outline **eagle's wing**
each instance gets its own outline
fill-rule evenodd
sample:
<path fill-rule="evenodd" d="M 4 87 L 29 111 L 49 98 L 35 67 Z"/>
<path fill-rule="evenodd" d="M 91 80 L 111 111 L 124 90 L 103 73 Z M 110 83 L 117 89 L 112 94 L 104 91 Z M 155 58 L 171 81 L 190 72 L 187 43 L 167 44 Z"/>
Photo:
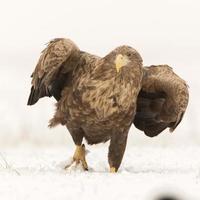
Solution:
<path fill-rule="evenodd" d="M 28 101 L 28 105 L 32 105 L 36 103 L 40 98 L 47 96 L 54 96 L 58 100 L 59 100 L 63 87 L 67 79 L 67 74 L 76 66 L 79 59 L 79 54 L 80 52 L 78 47 L 69 39 L 58 38 L 49 42 L 46 48 L 43 50 L 35 69 L 32 75 L 32 86 L 30 95 Z"/>
<path fill-rule="evenodd" d="M 189 98 L 188 87 L 185 81 L 173 72 L 172 68 L 166 65 L 160 65 L 156 66 L 144 67 L 144 74 L 142 84 L 142 88 L 139 94 L 137 101 L 137 111 L 134 120 L 134 125 L 139 129 L 143 131 L 148 136 L 152 137 L 157 135 L 165 129 L 169 127 L 171 132 L 176 128 L 181 121 L 187 107 L 188 102 Z"/>

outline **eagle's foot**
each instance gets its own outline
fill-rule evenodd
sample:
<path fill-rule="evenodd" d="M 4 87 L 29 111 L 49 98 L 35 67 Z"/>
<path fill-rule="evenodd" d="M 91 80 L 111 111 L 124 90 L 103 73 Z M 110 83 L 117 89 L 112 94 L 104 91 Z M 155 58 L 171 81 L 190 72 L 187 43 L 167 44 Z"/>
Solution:
<path fill-rule="evenodd" d="M 110 167 L 110 173 L 116 173 L 117 171 L 115 167 Z"/>
<path fill-rule="evenodd" d="M 84 170 L 86 171 L 88 170 L 88 166 L 85 158 L 86 153 L 85 146 L 83 143 L 81 146 L 78 146 L 77 144 L 76 148 L 75 153 L 74 153 L 72 162 L 66 166 L 65 165 L 65 169 L 69 168 L 73 163 L 75 163 L 77 167 L 78 164 L 81 164 Z"/>

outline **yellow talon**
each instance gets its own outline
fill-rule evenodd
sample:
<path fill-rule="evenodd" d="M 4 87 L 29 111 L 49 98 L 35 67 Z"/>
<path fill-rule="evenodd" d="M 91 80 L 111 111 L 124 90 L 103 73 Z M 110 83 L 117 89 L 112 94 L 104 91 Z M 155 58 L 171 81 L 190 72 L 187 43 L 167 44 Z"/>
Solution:
<path fill-rule="evenodd" d="M 116 173 L 117 171 L 115 167 L 111 167 L 110 169 L 110 173 Z"/>
<path fill-rule="evenodd" d="M 73 160 L 70 164 L 65 167 L 65 169 L 69 167 L 70 167 L 75 161 L 76 165 L 80 163 L 81 163 L 84 170 L 88 170 L 88 166 L 85 158 L 86 151 L 85 153 L 85 148 L 84 144 L 82 145 L 77 145 L 76 148 L 75 152 L 73 156 Z"/>

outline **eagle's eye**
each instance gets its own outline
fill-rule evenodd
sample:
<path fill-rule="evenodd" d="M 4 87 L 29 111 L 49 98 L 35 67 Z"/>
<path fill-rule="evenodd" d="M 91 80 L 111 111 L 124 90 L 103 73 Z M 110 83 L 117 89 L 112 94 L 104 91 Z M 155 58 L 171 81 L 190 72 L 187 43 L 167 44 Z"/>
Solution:
<path fill-rule="evenodd" d="M 128 53 L 127 56 L 130 57 L 131 57 L 131 53 Z"/>

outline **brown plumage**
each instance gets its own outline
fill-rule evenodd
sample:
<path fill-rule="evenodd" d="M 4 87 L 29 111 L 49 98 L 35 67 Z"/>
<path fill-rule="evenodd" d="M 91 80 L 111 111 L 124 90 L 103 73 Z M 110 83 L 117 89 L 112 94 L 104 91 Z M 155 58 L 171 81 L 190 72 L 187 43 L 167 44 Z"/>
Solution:
<path fill-rule="evenodd" d="M 137 103 L 137 112 L 135 116 L 134 122 L 135 126 L 144 132 L 148 136 L 152 137 L 157 135 L 165 129 L 169 127 L 171 133 L 176 128 L 181 121 L 187 107 L 189 98 L 188 87 L 185 81 L 173 72 L 172 68 L 166 65 L 160 65 L 154 66 L 143 67 L 144 73 L 142 84 L 142 88 L 138 96 Z"/>
<path fill-rule="evenodd" d="M 55 39 L 48 44 L 47 48 L 43 51 L 33 74 L 31 93 L 28 101 L 28 105 L 33 105 L 41 98 L 45 96 L 54 96 L 58 101 L 56 105 L 57 109 L 55 114 L 49 125 L 51 127 L 61 124 L 67 127 L 77 147 L 74 157 L 74 161 L 82 163 L 84 168 L 87 169 L 87 164 L 85 160 L 84 146 L 81 146 L 84 137 L 89 144 L 96 144 L 110 140 L 109 152 L 108 157 L 111 172 L 116 172 L 120 165 L 125 149 L 128 132 L 134 117 L 136 109 L 136 103 L 138 94 L 141 88 L 142 74 L 142 58 L 136 50 L 128 46 L 120 46 L 102 58 L 80 51 L 78 47 L 70 40 L 66 39 Z"/>

